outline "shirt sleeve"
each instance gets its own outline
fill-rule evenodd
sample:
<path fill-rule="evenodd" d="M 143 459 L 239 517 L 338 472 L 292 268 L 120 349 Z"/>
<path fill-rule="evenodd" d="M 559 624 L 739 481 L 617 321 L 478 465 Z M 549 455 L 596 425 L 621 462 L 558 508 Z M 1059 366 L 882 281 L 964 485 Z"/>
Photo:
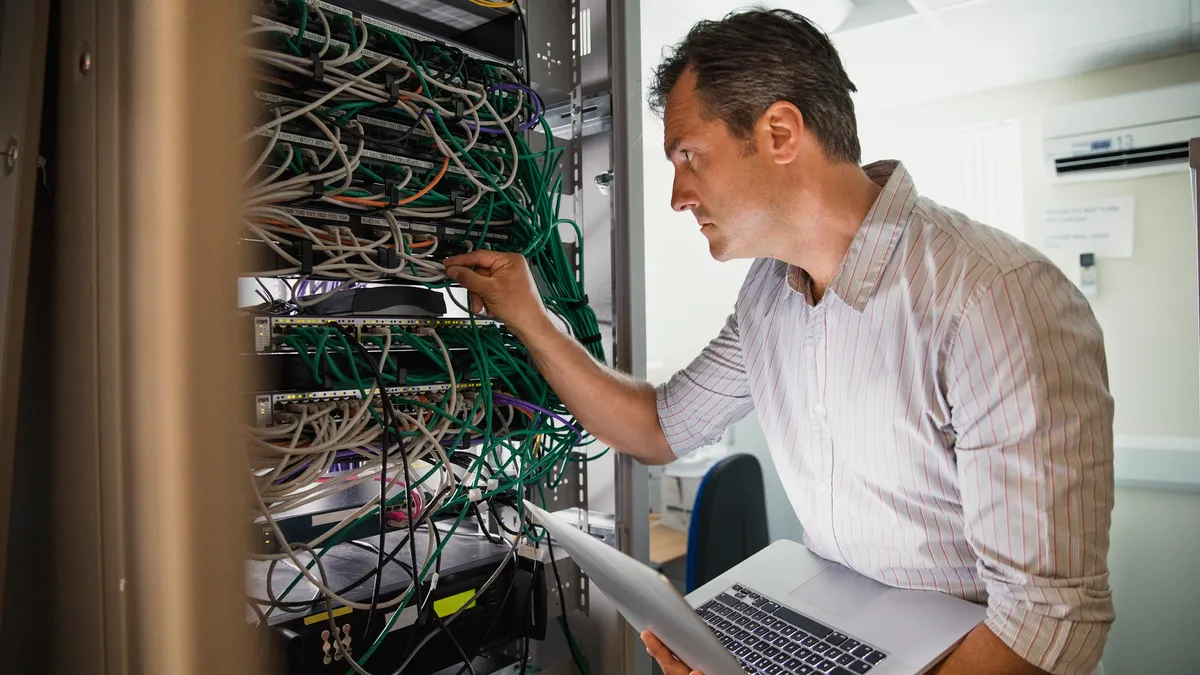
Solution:
<path fill-rule="evenodd" d="M 1060 675 L 1089 673 L 1098 664 L 1114 613 L 1107 564 L 1111 513 L 1113 506 L 1113 401 L 1109 393 L 1102 332 L 1086 300 L 1054 265 L 1038 261 L 1005 274 L 992 283 L 967 310 L 951 343 L 946 377 L 967 540 L 977 558 L 977 570 L 988 591 L 987 626 L 1023 659 L 1046 671 Z"/>
<path fill-rule="evenodd" d="M 731 314 L 718 336 L 685 368 L 656 390 L 658 417 L 671 449 L 679 458 L 704 445 L 714 443 L 728 426 L 744 417 L 753 407 L 740 344 L 737 314 Z"/>

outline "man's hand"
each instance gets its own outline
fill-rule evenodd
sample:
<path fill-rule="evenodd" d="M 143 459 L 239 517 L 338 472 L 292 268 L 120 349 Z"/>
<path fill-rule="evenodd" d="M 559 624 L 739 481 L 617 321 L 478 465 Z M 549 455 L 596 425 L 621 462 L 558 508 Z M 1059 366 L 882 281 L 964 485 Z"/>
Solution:
<path fill-rule="evenodd" d="M 649 631 L 641 632 L 642 641 L 647 645 L 647 651 L 658 663 L 665 675 L 704 675 L 699 671 L 693 670 L 674 656 L 668 648 Z"/>
<path fill-rule="evenodd" d="M 445 259 L 447 275 L 472 292 L 472 309 L 477 312 L 486 307 L 490 315 L 504 322 L 528 350 L 535 366 L 579 422 L 602 443 L 636 458 L 646 464 L 661 465 L 676 459 L 658 419 L 655 388 L 648 383 L 632 379 L 601 364 L 572 336 L 560 330 L 543 304 L 525 258 L 517 254 L 488 251 L 477 251 Z"/>
<path fill-rule="evenodd" d="M 549 319 L 526 260 L 519 254 L 482 250 L 448 258 L 444 261 L 447 276 L 471 291 L 471 311 L 480 313 L 486 310 L 489 315 L 507 324 L 515 331 L 529 330 L 540 323 L 549 323 Z"/>

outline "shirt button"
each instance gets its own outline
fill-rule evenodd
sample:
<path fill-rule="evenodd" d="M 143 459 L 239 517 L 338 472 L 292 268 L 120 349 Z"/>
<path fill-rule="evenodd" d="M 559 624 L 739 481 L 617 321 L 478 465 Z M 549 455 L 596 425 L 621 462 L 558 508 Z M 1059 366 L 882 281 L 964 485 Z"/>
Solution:
<path fill-rule="evenodd" d="M 828 411 L 825 406 L 820 404 L 813 405 L 813 412 L 818 418 L 823 419 L 827 418 Z"/>

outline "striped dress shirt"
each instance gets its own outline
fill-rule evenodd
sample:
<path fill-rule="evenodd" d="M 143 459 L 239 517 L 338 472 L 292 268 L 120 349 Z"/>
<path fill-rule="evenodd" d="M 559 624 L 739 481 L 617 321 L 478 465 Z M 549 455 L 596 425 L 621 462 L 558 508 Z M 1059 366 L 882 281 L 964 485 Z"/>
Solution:
<path fill-rule="evenodd" d="M 1097 666 L 1114 612 L 1106 568 L 1113 494 L 1113 413 L 1101 330 L 1086 300 L 1056 266 L 1023 242 L 918 196 L 912 179 L 899 162 L 879 162 L 864 169 L 883 188 L 821 301 L 814 302 L 805 271 L 772 259 L 755 260 L 724 329 L 688 367 L 657 389 L 658 415 L 673 451 L 680 456 L 716 440 L 729 425 L 755 410 L 809 550 L 894 587 L 935 590 L 987 605 L 986 625 L 1021 657 L 1046 671 L 1063 674 L 1087 673 Z"/>

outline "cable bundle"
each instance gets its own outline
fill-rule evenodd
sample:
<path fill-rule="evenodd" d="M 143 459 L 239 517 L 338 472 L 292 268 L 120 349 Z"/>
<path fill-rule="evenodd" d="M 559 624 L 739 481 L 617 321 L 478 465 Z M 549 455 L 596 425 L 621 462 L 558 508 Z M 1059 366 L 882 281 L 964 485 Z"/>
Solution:
<path fill-rule="evenodd" d="M 264 20 L 247 33 L 262 43 L 246 51 L 262 70 L 262 79 L 287 95 L 259 94 L 264 103 L 258 126 L 245 138 L 262 146 L 245 178 L 247 184 L 246 225 L 250 237 L 268 247 L 282 266 L 258 271 L 252 276 L 344 279 L 346 283 L 396 279 L 438 288 L 449 286 L 440 257 L 479 248 L 521 252 L 538 269 L 545 284 L 547 306 L 560 315 L 598 358 L 604 356 L 594 337 L 600 335 L 582 289 L 582 274 L 575 276 L 558 228 L 566 224 L 575 230 L 579 261 L 583 259 L 582 240 L 575 222 L 558 217 L 563 181 L 556 168 L 563 152 L 555 146 L 539 97 L 510 66 L 469 57 L 457 48 L 416 40 L 346 15 L 329 15 L 314 3 L 298 14 L 297 25 Z M 370 220 L 370 226 L 356 228 L 329 221 L 317 226 L 288 208 L 301 205 Z M 534 127 L 541 127 L 548 149 L 535 153 L 523 135 Z M 456 236 L 416 231 L 413 223 L 432 223 Z M 311 15 L 321 32 L 309 34 Z"/>
<path fill-rule="evenodd" d="M 522 253 L 539 274 L 545 304 L 598 359 L 604 358 L 598 325 L 583 290 L 583 239 L 576 223 L 560 217 L 562 149 L 555 147 L 542 102 L 521 72 L 439 43 L 421 41 L 312 2 L 275 0 L 270 19 L 256 17 L 245 51 L 261 82 L 257 124 L 245 137 L 255 159 L 245 174 L 244 242 L 262 252 L 262 266 L 247 275 L 288 279 L 291 298 L 269 302 L 271 312 L 299 312 L 342 288 L 363 283 L 409 283 L 437 289 L 451 286 L 440 260 L 449 255 L 484 248 Z M 251 556 L 268 564 L 267 597 L 249 599 L 263 623 L 275 610 L 306 611 L 325 603 L 334 635 L 333 605 L 369 611 L 364 631 L 370 634 L 377 611 L 394 612 L 364 654 L 357 655 L 336 638 L 333 656 L 360 674 L 404 608 L 413 604 L 425 617 L 441 553 L 468 516 L 516 511 L 519 526 L 502 537 L 511 549 L 480 595 L 514 562 L 520 537 L 542 541 L 525 520 L 521 496 L 562 483 L 569 462 L 594 460 L 571 454 L 591 442 L 534 368 L 524 347 L 499 326 L 474 322 L 473 315 L 465 328 L 446 330 L 376 327 L 357 336 L 335 322 L 293 327 L 278 339 L 292 350 L 313 384 L 351 393 L 337 399 L 283 403 L 271 411 L 271 424 L 249 429 L 248 469 L 257 511 L 283 552 Z M 379 494 L 312 541 L 292 544 L 283 537 L 276 516 L 364 483 L 379 485 Z M 344 588 L 331 588 L 321 557 L 342 542 L 370 548 L 379 555 L 376 570 Z M 396 563 L 415 580 L 406 592 L 381 602 L 382 569 Z M 283 592 L 275 595 L 272 578 L 282 560 L 300 570 Z M 347 541 L 351 532 L 378 520 L 379 544 Z M 402 672 L 418 650 L 459 616 L 460 609 L 417 644 L 394 673 Z M 565 225 L 574 230 L 579 273 L 567 255 L 559 228 Z M 312 599 L 288 599 L 302 578 L 320 592 Z M 547 148 L 534 153 L 525 136 L 540 126 Z M 387 552 L 384 531 L 395 528 L 406 535 Z M 350 600 L 368 585 L 374 585 L 369 602 Z M 471 1 L 502 10 L 514 4 L 499 0 Z M 424 560 L 416 555 L 415 539 L 428 538 Z"/>

